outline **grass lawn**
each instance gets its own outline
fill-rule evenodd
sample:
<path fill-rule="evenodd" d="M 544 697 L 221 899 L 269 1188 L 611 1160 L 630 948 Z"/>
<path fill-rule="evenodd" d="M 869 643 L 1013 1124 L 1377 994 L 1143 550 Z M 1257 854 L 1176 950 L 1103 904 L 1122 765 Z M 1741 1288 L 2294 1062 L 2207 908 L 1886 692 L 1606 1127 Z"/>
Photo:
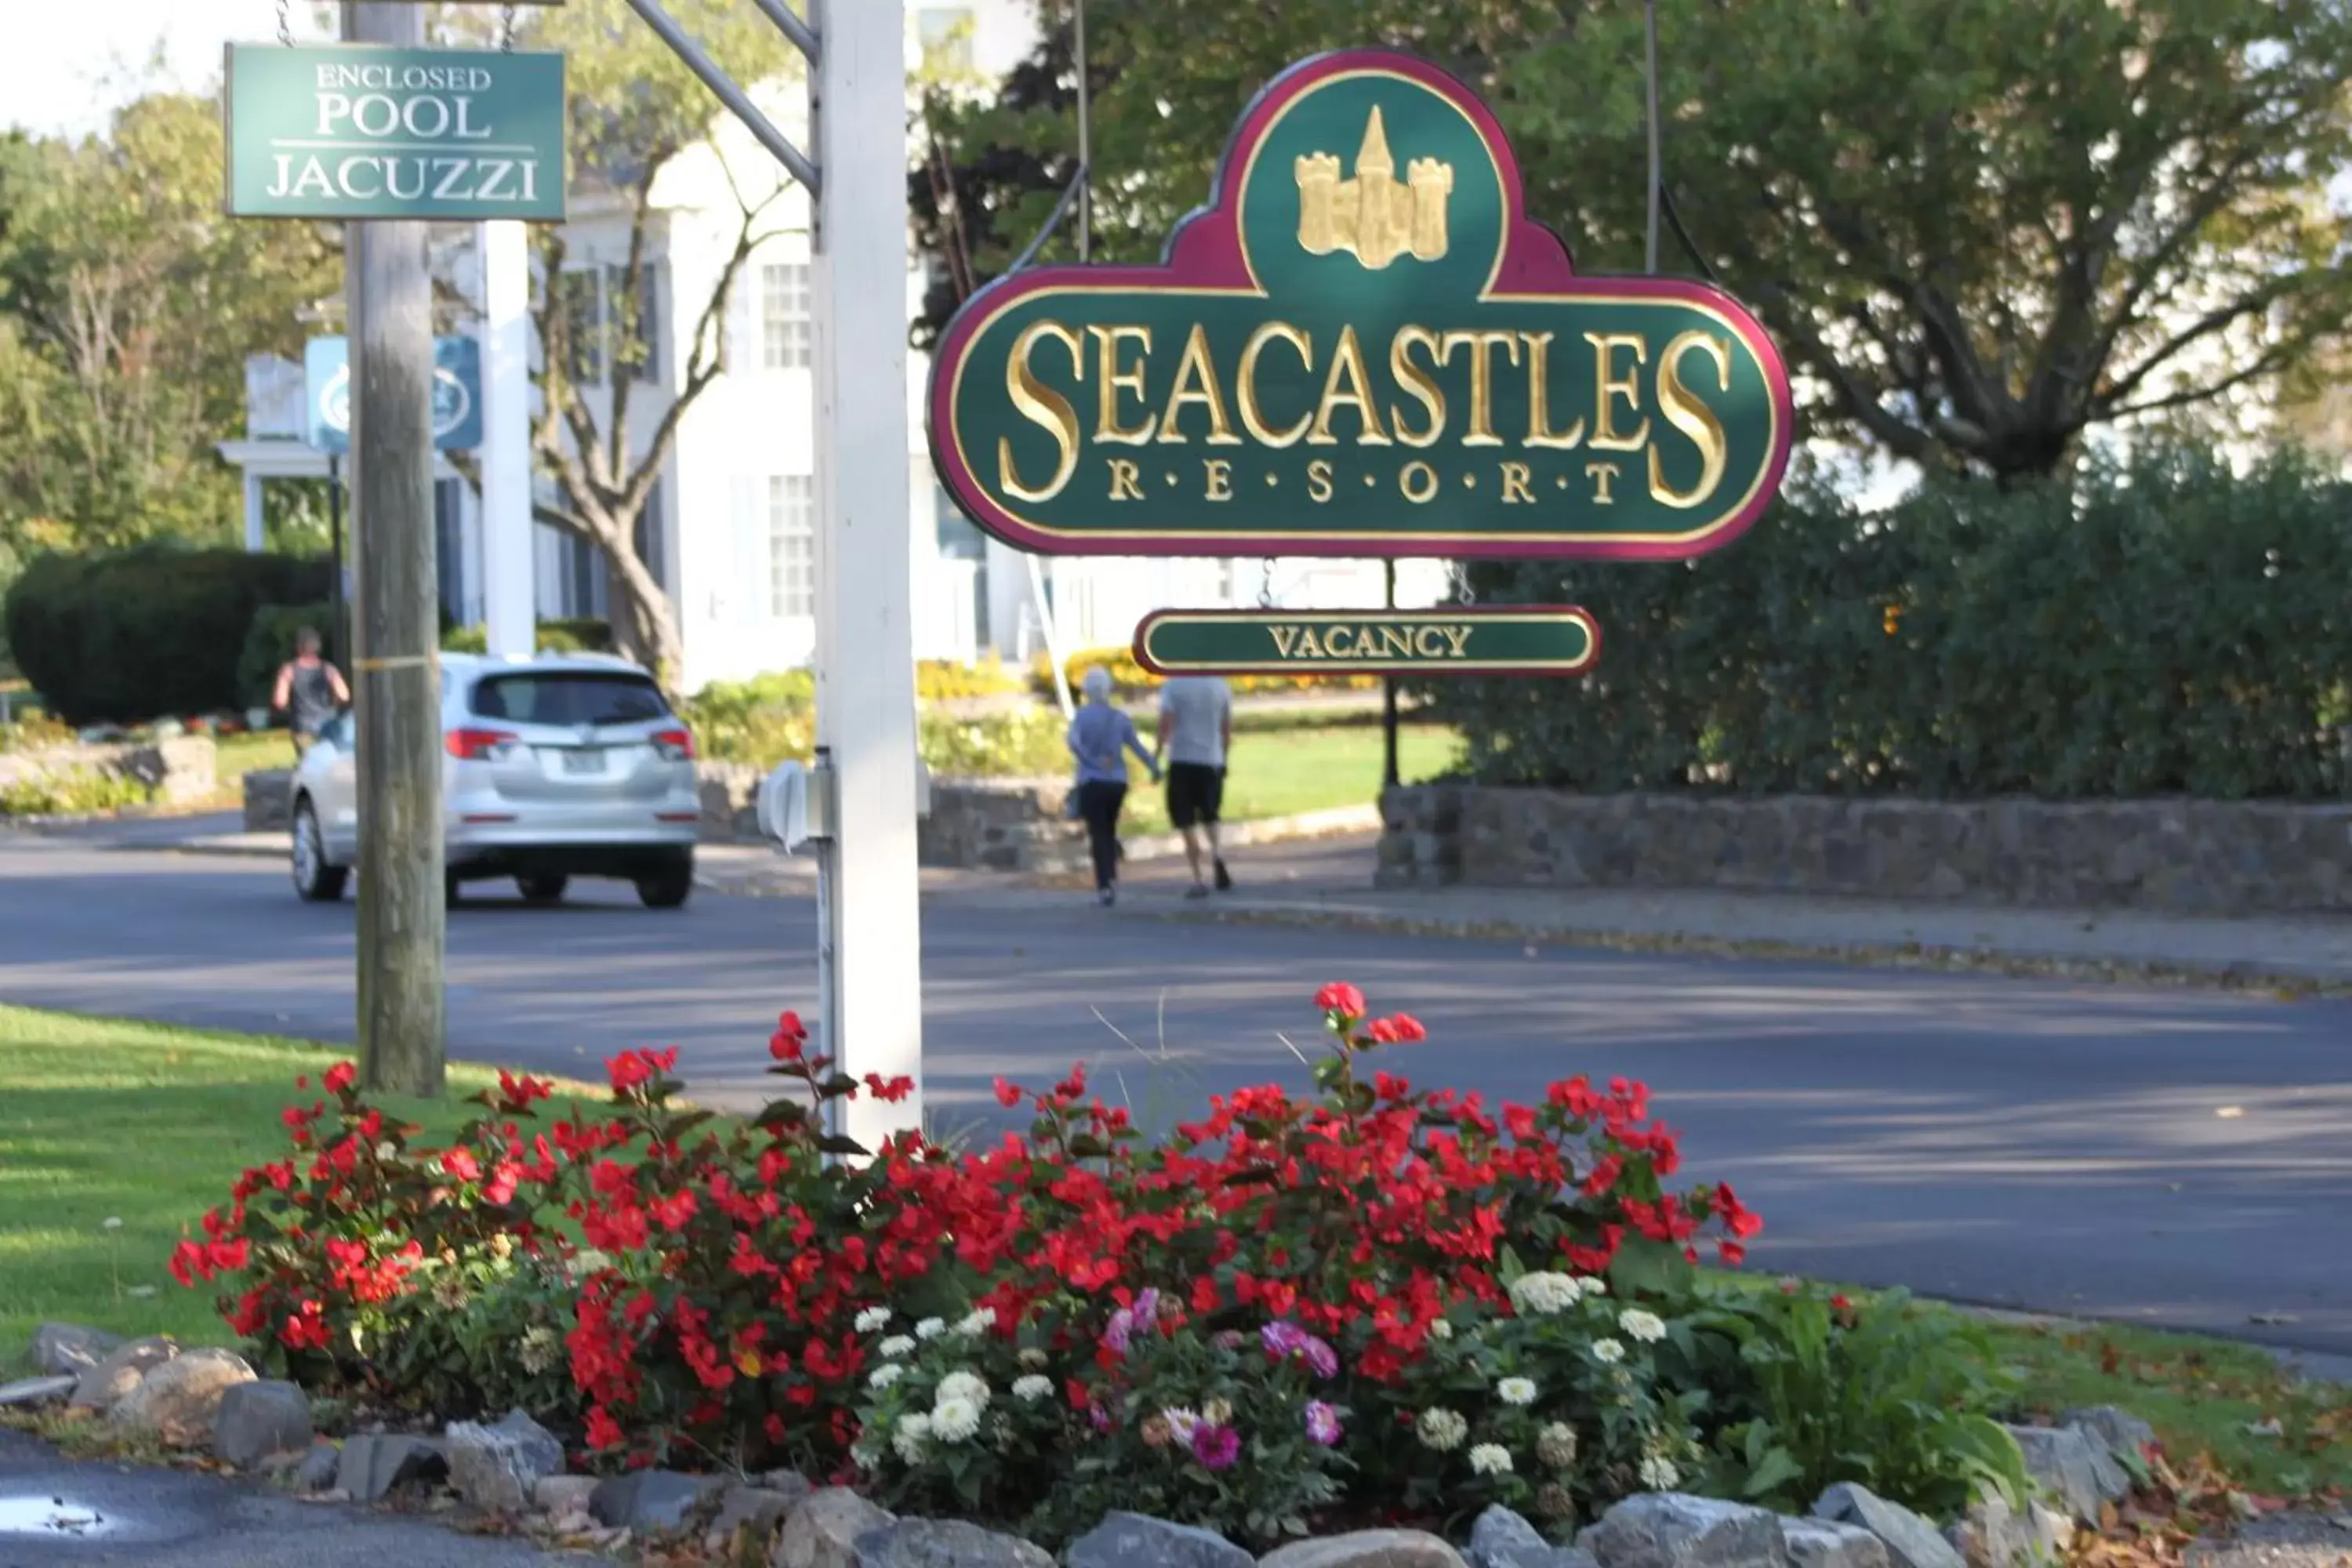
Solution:
<path fill-rule="evenodd" d="M 1232 821 L 1258 819 L 1376 802 L 1381 786 L 1384 758 L 1382 731 L 1379 724 L 1239 730 L 1232 746 L 1222 816 Z M 1460 755 L 1459 739 L 1450 726 L 1406 723 L 1399 727 L 1400 775 L 1408 784 L 1448 772 Z M 1121 826 L 1124 833 L 1167 831 L 1164 795 L 1138 772 Z M 1149 719 L 1141 721 L 1149 746 Z"/>
<path fill-rule="evenodd" d="M 2170 1456 L 2210 1455 L 2242 1489 L 2258 1495 L 2293 1497 L 2352 1489 L 2352 1385 L 2291 1382 L 2276 1359 L 2255 1346 L 2118 1325 L 2074 1323 L 2046 1327 L 1998 1323 L 1991 1329 L 2005 1363 L 2022 1372 L 2027 1397 L 2037 1413 L 2055 1417 L 2066 1410 L 2111 1404 L 2129 1409 L 2155 1426 Z"/>
<path fill-rule="evenodd" d="M 216 772 L 220 791 L 225 795 L 239 795 L 244 774 L 256 771 L 292 768 L 296 760 L 290 735 L 282 730 L 227 735 L 216 738 Z"/>
<path fill-rule="evenodd" d="M 39 1321 L 63 1318 L 125 1333 L 170 1332 L 188 1342 L 226 1342 L 233 1337 L 212 1311 L 210 1290 L 184 1290 L 165 1269 L 172 1248 L 207 1207 L 223 1203 L 240 1171 L 287 1148 L 278 1112 L 296 1098 L 295 1076 L 318 1073 L 345 1054 L 291 1041 L 85 1019 L 0 1006 L 0 1367 L 15 1363 Z M 452 1064 L 450 1099 L 441 1103 L 386 1100 L 385 1107 L 445 1136 L 477 1110 L 461 1098 L 495 1082 L 495 1073 Z"/>

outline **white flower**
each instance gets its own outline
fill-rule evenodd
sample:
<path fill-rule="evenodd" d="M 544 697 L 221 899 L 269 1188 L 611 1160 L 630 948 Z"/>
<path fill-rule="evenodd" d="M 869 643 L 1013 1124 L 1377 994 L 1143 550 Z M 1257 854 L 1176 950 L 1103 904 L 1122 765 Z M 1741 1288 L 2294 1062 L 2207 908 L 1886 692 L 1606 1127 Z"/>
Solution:
<path fill-rule="evenodd" d="M 922 1412 L 909 1412 L 900 1416 L 892 1432 L 893 1447 L 902 1461 L 909 1465 L 919 1464 L 925 1458 L 931 1431 L 931 1416 Z"/>
<path fill-rule="evenodd" d="M 1438 1319 L 1431 1323 L 1428 1331 L 1432 1338 L 1442 1342 L 1450 1340 L 1454 1337 L 1454 1331 L 1450 1322 L 1443 1319 Z"/>
<path fill-rule="evenodd" d="M 1506 1377 L 1496 1384 L 1496 1394 L 1504 1404 L 1514 1406 L 1525 1406 L 1533 1403 L 1538 1394 L 1537 1385 L 1529 1379 L 1523 1377 Z"/>
<path fill-rule="evenodd" d="M 994 1326 L 996 1320 L 994 1309 L 982 1306 L 959 1321 L 955 1330 L 958 1335 L 966 1338 L 977 1338 Z"/>
<path fill-rule="evenodd" d="M 1604 1279 L 1591 1276 L 1580 1276 L 1574 1280 L 1581 1293 L 1589 1296 L 1599 1297 L 1608 1295 L 1608 1288 Z"/>
<path fill-rule="evenodd" d="M 1614 1339 L 1603 1339 L 1594 1342 L 1591 1348 L 1594 1359 L 1604 1364 L 1615 1364 L 1622 1362 L 1625 1352 L 1622 1344 Z"/>
<path fill-rule="evenodd" d="M 1523 1275 L 1509 1286 L 1509 1297 L 1514 1310 L 1523 1316 L 1547 1316 L 1558 1314 L 1575 1305 L 1580 1296 L 1580 1288 L 1576 1280 L 1568 1276 L 1550 1272 L 1532 1272 Z"/>
<path fill-rule="evenodd" d="M 889 1388 L 904 1376 L 906 1369 L 902 1363 L 886 1362 L 876 1366 L 869 1374 L 868 1381 L 869 1387 L 878 1392 Z"/>
<path fill-rule="evenodd" d="M 102 1228 L 110 1231 L 118 1230 L 121 1228 L 124 1223 L 120 1216 L 109 1216 L 102 1221 Z"/>
<path fill-rule="evenodd" d="M 1653 1313 L 1638 1309 L 1629 1309 L 1619 1315 L 1619 1325 L 1627 1335 L 1637 1342 L 1647 1343 L 1656 1342 L 1665 1338 L 1666 1327 L 1663 1321 Z"/>
<path fill-rule="evenodd" d="M 1168 1425 L 1173 1440 L 1180 1446 L 1189 1446 L 1195 1432 L 1201 1424 L 1201 1415 L 1188 1407 L 1164 1407 L 1160 1413 L 1161 1419 Z"/>
<path fill-rule="evenodd" d="M 1675 1466 L 1663 1457 L 1653 1456 L 1644 1458 L 1639 1468 L 1639 1476 L 1643 1484 L 1654 1490 L 1664 1491 L 1677 1485 L 1681 1478 Z"/>
<path fill-rule="evenodd" d="M 1035 1403 L 1050 1396 L 1054 1391 L 1053 1379 L 1041 1374 L 1032 1373 L 1017 1378 L 1012 1386 L 1013 1395 L 1025 1403 Z"/>
<path fill-rule="evenodd" d="M 1423 1445 L 1435 1451 L 1445 1452 L 1459 1447 L 1468 1435 L 1468 1424 L 1463 1416 L 1444 1407 L 1433 1407 L 1422 1413 L 1416 1424 L 1416 1432 Z"/>
<path fill-rule="evenodd" d="M 933 1317 L 921 1320 L 915 1326 L 914 1331 L 916 1339 L 927 1342 L 936 1338 L 945 1331 L 946 1326 L 943 1319 Z"/>
<path fill-rule="evenodd" d="M 863 1333 L 876 1332 L 887 1324 L 892 1315 L 890 1308 L 877 1306 L 864 1310 L 857 1314 L 854 1321 L 856 1331 Z"/>
<path fill-rule="evenodd" d="M 1469 1464 L 1474 1473 L 1484 1475 L 1496 1475 L 1511 1473 L 1513 1467 L 1508 1450 L 1499 1445 L 1488 1443 L 1473 1447 L 1467 1456 Z"/>
<path fill-rule="evenodd" d="M 961 1443 L 970 1438 L 979 1431 L 982 1418 L 982 1408 L 978 1403 L 964 1397 L 950 1396 L 941 1398 L 936 1403 L 930 1417 L 930 1431 L 945 1442 Z"/>
<path fill-rule="evenodd" d="M 935 1406 L 942 1406 L 950 1400 L 966 1401 L 983 1410 L 992 1395 L 987 1382 L 969 1371 L 956 1371 L 949 1373 L 939 1382 L 935 1395 Z"/>
<path fill-rule="evenodd" d="M 882 1340 L 877 1347 L 878 1353 L 887 1358 L 902 1357 L 915 1350 L 915 1340 L 906 1335 L 892 1335 Z"/>
<path fill-rule="evenodd" d="M 1547 1426 L 1539 1435 L 1538 1442 L 1538 1455 L 1540 1461 L 1553 1469 L 1568 1469 L 1575 1463 L 1579 1446 L 1574 1428 L 1564 1423 L 1553 1423 Z"/>

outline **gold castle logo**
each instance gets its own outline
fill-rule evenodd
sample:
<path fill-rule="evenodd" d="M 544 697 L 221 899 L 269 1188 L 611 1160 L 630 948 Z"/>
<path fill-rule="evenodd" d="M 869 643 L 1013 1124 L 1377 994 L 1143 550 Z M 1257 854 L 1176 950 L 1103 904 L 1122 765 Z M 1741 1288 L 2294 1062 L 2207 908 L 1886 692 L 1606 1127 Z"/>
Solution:
<path fill-rule="evenodd" d="M 1296 178 L 1300 197 L 1299 244 L 1311 255 L 1349 252 L 1368 269 L 1382 269 L 1405 253 L 1425 262 L 1443 258 L 1447 249 L 1447 205 L 1454 180 L 1452 165 L 1429 157 L 1412 160 L 1402 183 L 1397 180 L 1381 110 L 1373 107 L 1350 179 L 1340 179 L 1340 159 L 1322 152 L 1296 158 Z"/>

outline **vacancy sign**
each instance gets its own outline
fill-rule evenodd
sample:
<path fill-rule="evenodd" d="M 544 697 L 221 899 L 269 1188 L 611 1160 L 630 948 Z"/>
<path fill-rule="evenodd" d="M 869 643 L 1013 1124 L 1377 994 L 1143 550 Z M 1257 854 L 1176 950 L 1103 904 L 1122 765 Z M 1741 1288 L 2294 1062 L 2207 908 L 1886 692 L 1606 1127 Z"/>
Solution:
<path fill-rule="evenodd" d="M 564 208 L 565 72 L 561 53 L 434 50 L 354 45 L 281 47 L 230 45 L 227 53 L 228 211 L 232 216 L 324 220 L 562 221 Z"/>

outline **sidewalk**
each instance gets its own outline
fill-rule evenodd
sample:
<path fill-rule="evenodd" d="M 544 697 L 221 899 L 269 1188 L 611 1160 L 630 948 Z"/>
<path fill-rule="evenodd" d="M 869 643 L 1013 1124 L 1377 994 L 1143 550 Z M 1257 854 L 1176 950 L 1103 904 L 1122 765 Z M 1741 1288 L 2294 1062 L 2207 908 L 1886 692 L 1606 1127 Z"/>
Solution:
<path fill-rule="evenodd" d="M 2119 910 L 2067 910 L 1717 891 L 1468 888 L 1377 891 L 1371 886 L 1376 838 L 1360 834 L 1313 842 L 1265 847 L 1228 856 L 1239 885 L 1234 892 L 1197 901 L 1181 897 L 1188 878 L 1181 860 L 1133 865 L 1114 913 L 1118 918 L 1287 924 L 1735 957 L 1853 962 L 1900 967 L 1979 970 L 2074 978 L 2352 995 L 2352 921 L 2326 917 L 2195 918 Z M 1067 890 L 955 891 L 955 902 L 1074 900 L 1084 893 L 1076 879 L 1061 879 Z"/>

